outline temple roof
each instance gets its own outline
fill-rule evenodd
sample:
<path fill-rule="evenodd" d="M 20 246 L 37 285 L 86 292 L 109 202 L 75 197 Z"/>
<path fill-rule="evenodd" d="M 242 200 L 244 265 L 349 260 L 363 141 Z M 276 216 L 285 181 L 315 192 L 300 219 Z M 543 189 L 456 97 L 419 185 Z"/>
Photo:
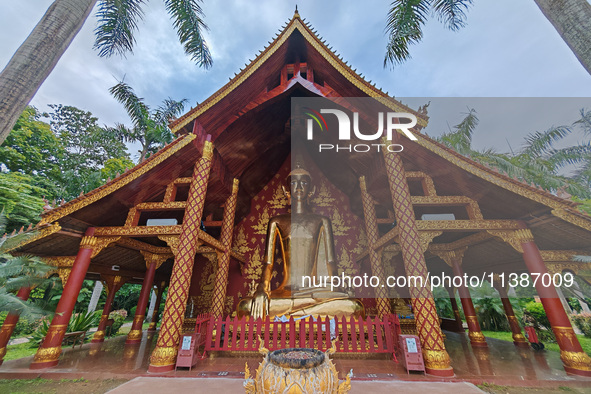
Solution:
<path fill-rule="evenodd" d="M 429 122 L 426 113 L 408 108 L 365 80 L 326 45 L 297 12 L 263 51 L 217 92 L 170 124 L 178 138 L 154 155 L 106 184 L 73 200 L 44 213 L 39 228 L 45 228 L 43 236 L 33 237 L 28 242 L 13 246 L 15 251 L 46 255 L 76 255 L 79 240 L 87 227 L 125 226 L 129 211 L 139 204 L 162 201 L 167 187 L 176 180 L 190 178 L 196 161 L 201 155 L 205 139 L 210 137 L 215 149 L 204 214 L 214 220 L 221 220 L 223 205 L 231 190 L 234 177 L 241 180 L 236 221 L 248 213 L 251 199 L 268 183 L 291 153 L 291 97 L 374 97 L 383 105 L 398 112 L 410 112 L 418 116 L 417 141 L 406 143 L 401 154 L 406 172 L 422 174 L 432 180 L 438 197 L 463 198 L 475 202 L 486 220 L 523 220 L 529 225 L 541 250 L 566 249 L 591 250 L 591 219 L 577 210 L 575 203 L 501 174 L 453 151 L 419 132 Z M 362 175 L 368 177 L 368 187 L 377 204 L 378 213 L 385 217 L 393 205 L 381 155 L 356 154 L 328 156 L 331 169 L 325 176 L 349 197 L 353 212 L 362 217 L 358 178 Z M 473 234 L 475 230 L 446 233 L 435 239 L 433 243 L 451 243 Z M 119 264 L 139 268 L 143 257 L 135 250 L 134 256 L 123 254 Z M 415 210 L 419 222 L 422 214 L 442 212 L 427 204 L 417 203 Z M 105 264 L 113 264 L 114 255 L 101 253 L 96 260 Z M 142 239 L 156 247 L 166 247 L 164 242 L 155 237 Z M 445 209 L 456 214 L 458 221 L 466 220 L 458 209 L 448 204 Z M 420 187 L 409 180 L 411 194 L 421 197 Z M 165 213 L 152 212 L 150 218 L 164 218 L 172 215 L 170 210 Z M 308 154 L 315 162 L 321 159 L 311 150 Z M 174 213 L 181 222 L 183 210 Z M 299 72 L 305 63 L 307 75 Z M 498 253 L 489 253 L 492 262 Z M 172 267 L 169 263 L 163 267 L 165 272 Z M 329 141 L 336 136 L 324 135 Z"/>
<path fill-rule="evenodd" d="M 269 44 L 251 61 L 242 68 L 230 81 L 211 96 L 191 110 L 171 123 L 172 130 L 176 133 L 190 133 L 192 121 L 219 103 L 223 106 L 223 101 L 232 92 L 250 79 L 257 83 L 273 76 L 268 67 L 275 67 L 276 73 L 284 64 L 298 62 L 324 61 L 322 65 L 331 71 L 331 82 L 335 81 L 333 88 L 341 92 L 340 88 L 344 88 L 349 94 L 340 94 L 344 97 L 389 97 L 387 93 L 365 79 L 354 69 L 327 45 L 326 41 L 317 35 L 315 30 L 301 18 L 296 9 L 293 17 L 284 26 Z M 392 109 L 413 113 L 418 116 L 420 126 L 426 126 L 428 117 L 396 101 L 391 101 Z M 302 52 L 291 58 L 288 50 L 297 46 L 302 47 L 302 43 L 297 41 L 300 37 L 304 39 L 306 49 L 313 49 L 317 57 L 310 51 L 305 59 Z M 255 73 L 263 67 L 265 71 L 264 76 L 258 79 Z M 268 85 L 258 85 L 254 92 L 258 93 Z M 333 71 L 336 71 L 339 78 L 335 78 Z M 317 67 L 314 72 L 319 72 Z M 277 64 L 275 60 L 281 61 Z"/>

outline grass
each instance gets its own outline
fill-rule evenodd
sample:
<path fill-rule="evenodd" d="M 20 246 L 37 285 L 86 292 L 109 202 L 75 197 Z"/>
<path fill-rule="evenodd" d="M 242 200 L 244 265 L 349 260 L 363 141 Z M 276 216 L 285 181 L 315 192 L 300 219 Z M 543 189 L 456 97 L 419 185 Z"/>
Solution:
<path fill-rule="evenodd" d="M 485 337 L 491 338 L 508 341 L 512 342 L 512 336 L 511 332 L 482 331 Z M 576 335 L 583 349 L 586 353 L 591 355 L 591 338 L 588 338 L 582 335 Z M 557 343 L 544 343 L 546 351 L 547 350 L 559 352 L 560 350 Z"/>
<path fill-rule="evenodd" d="M 567 392 L 578 393 L 587 393 L 590 391 L 585 388 L 576 388 L 565 386 L 559 386 L 555 388 L 549 387 L 530 387 L 508 386 L 503 386 L 488 382 L 484 382 L 475 386 L 487 393 L 496 394 L 508 394 L 539 393 L 549 394 L 554 393 L 559 394 Z"/>
<path fill-rule="evenodd" d="M 17 359 L 32 356 L 34 355 L 38 347 L 38 345 L 32 342 L 25 343 L 14 345 L 7 345 L 7 352 L 4 358 L 5 361 Z"/>
<path fill-rule="evenodd" d="M 131 329 L 131 326 L 124 326 L 126 327 L 121 327 L 118 331 L 114 336 L 128 335 Z M 144 322 L 142 325 L 142 330 L 147 330 L 149 326 L 150 323 L 148 323 Z"/>
<path fill-rule="evenodd" d="M 68 379 L 54 380 L 38 378 L 34 379 L 4 379 L 0 380 L 0 393 L 9 393 L 13 394 L 26 393 L 39 393 L 80 394 L 92 394 L 105 393 L 127 381 L 123 379 L 112 379 L 96 380 L 90 381 L 84 378 L 74 379 Z"/>

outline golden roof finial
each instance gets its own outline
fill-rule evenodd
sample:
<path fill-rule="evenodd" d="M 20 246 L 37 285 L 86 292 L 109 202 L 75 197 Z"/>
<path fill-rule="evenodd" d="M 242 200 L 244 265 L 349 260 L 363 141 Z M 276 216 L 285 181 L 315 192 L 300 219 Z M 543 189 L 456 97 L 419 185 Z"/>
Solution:
<path fill-rule="evenodd" d="M 294 18 L 300 18 L 300 16 L 298 10 L 297 4 L 296 3 L 294 14 Z"/>

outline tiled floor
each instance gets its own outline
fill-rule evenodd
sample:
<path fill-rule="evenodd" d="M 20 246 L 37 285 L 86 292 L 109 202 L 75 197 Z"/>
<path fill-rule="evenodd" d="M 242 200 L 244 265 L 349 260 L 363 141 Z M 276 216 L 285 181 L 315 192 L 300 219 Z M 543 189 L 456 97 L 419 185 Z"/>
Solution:
<path fill-rule="evenodd" d="M 591 379 L 575 377 L 566 375 L 557 352 L 548 352 L 536 353 L 529 349 L 518 349 L 511 343 L 488 338 L 489 348 L 473 350 L 465 335 L 447 332 L 446 347 L 450 355 L 456 376 L 453 380 L 461 380 L 474 382 L 489 381 L 499 384 L 513 384 L 536 385 L 541 381 L 558 383 L 571 382 L 577 385 L 591 385 Z M 49 370 L 32 371 L 28 368 L 32 358 L 8 361 L 0 367 L 0 378 L 41 376 L 46 377 L 64 377 L 82 375 L 88 379 L 94 378 L 152 376 L 147 373 L 149 357 L 156 343 L 156 336 L 144 334 L 144 338 L 139 345 L 125 346 L 125 336 L 110 339 L 98 346 L 87 344 L 78 349 L 65 348 L 58 366 Z M 394 380 L 439 381 L 444 380 L 415 372 L 407 373 L 401 364 L 388 359 L 358 359 L 344 358 L 336 354 L 334 362 L 342 377 L 352 369 L 354 374 L 354 380 Z M 191 371 L 185 368 L 163 374 L 168 377 L 202 377 L 243 378 L 246 361 L 253 373 L 261 360 L 261 356 L 252 355 L 231 357 L 217 355 L 200 361 Z"/>

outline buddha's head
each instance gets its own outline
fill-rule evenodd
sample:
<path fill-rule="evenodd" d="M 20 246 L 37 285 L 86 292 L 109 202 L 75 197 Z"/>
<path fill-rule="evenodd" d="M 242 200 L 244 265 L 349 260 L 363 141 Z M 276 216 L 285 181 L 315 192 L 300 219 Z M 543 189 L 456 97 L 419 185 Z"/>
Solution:
<path fill-rule="evenodd" d="M 312 181 L 310 173 L 301 167 L 301 163 L 296 163 L 295 167 L 286 178 L 288 189 L 284 187 L 284 192 L 292 204 L 292 198 L 294 202 L 302 202 L 307 203 L 308 199 L 312 197 L 315 192 L 315 188 L 312 187 Z"/>

